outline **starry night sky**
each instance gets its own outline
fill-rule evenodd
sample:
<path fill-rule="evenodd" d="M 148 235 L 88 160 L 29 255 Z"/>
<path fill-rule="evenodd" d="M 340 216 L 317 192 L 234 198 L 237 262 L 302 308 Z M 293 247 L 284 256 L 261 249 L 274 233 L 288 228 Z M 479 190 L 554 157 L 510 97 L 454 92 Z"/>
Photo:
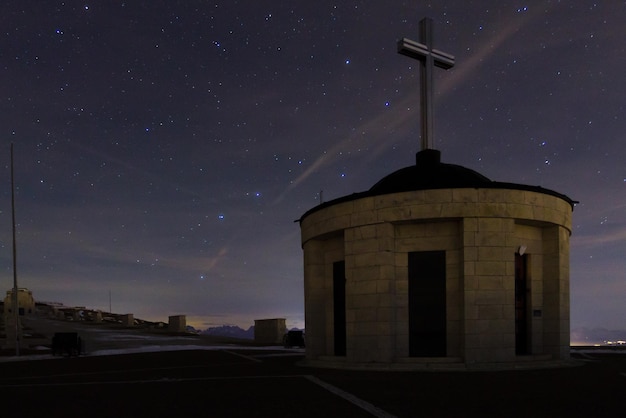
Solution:
<path fill-rule="evenodd" d="M 384 176 L 413 162 L 419 147 L 419 63 L 396 52 L 396 41 L 404 36 L 418 40 L 418 23 L 424 16 L 434 19 L 434 47 L 456 56 L 455 68 L 435 71 L 435 148 L 442 150 L 442 162 L 464 165 L 494 180 L 543 186 L 577 199 L 571 245 L 571 326 L 626 328 L 626 158 L 625 133 L 626 3 L 622 1 L 435 1 L 306 1 L 57 1 L 7 0 L 0 5 L 0 195 L 0 260 L 5 291 L 12 288 L 10 143 L 14 143 L 19 286 L 32 289 L 35 299 L 102 309 L 120 313 L 132 312 L 141 319 L 166 320 L 168 315 L 186 314 L 188 322 L 200 329 L 223 324 L 252 325 L 255 318 L 286 317 L 288 326 L 303 326 L 303 272 L 299 225 L 293 221 L 320 202 L 320 190 L 325 201 L 367 189 Z"/>

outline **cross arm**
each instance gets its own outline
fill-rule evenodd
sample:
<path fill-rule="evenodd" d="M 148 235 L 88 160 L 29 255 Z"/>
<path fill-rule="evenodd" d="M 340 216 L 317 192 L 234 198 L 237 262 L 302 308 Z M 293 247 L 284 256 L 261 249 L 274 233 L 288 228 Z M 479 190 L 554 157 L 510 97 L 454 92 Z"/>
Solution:
<path fill-rule="evenodd" d="M 414 41 L 407 38 L 403 38 L 398 41 L 398 53 L 415 59 L 422 60 L 428 55 L 433 55 L 433 64 L 439 68 L 448 69 L 453 67 L 455 62 L 455 57 L 451 55 L 436 49 L 429 50 L 427 46 L 419 42 Z"/>

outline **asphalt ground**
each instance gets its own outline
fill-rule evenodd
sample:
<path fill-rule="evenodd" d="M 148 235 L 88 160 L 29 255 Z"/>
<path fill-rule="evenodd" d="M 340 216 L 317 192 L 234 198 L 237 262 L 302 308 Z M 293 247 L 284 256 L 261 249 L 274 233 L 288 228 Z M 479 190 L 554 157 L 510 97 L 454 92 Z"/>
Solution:
<path fill-rule="evenodd" d="M 395 372 L 353 371 L 311 368 L 297 365 L 303 358 L 302 353 L 279 350 L 232 349 L 172 351 L 16 361 L 0 362 L 0 398 L 5 411 L 13 411 L 24 417 L 175 417 L 184 416 L 231 417 L 503 417 L 626 417 L 626 355 L 619 352 L 612 353 L 587 351 L 574 353 L 574 357 L 580 359 L 580 366 L 540 370 L 473 372 Z"/>

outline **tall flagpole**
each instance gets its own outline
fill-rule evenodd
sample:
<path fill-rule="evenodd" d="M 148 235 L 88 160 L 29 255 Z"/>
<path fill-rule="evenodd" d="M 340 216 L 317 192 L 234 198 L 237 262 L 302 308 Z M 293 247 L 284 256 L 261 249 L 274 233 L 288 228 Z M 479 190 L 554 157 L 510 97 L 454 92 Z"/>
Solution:
<path fill-rule="evenodd" d="M 12 217 L 12 227 L 13 249 L 12 253 L 13 259 L 13 311 L 15 326 L 15 346 L 16 350 L 15 355 L 20 356 L 20 349 L 19 334 L 20 330 L 19 317 L 19 309 L 18 302 L 19 304 L 17 279 L 16 260 L 16 233 L 15 210 L 14 183 L 13 144 L 11 142 L 11 195 Z"/>

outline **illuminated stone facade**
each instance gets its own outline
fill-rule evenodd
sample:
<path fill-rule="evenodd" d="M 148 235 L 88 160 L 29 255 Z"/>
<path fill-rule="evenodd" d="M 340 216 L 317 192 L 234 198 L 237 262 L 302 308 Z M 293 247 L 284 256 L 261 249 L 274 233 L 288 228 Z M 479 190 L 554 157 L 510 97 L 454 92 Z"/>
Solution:
<path fill-rule="evenodd" d="M 300 220 L 304 258 L 305 316 L 307 337 L 306 362 L 311 365 L 338 367 L 424 368 L 473 368 L 547 364 L 569 360 L 569 241 L 574 202 L 564 195 L 537 187 L 493 182 L 470 169 L 438 162 L 438 152 L 418 153 L 418 164 L 388 176 L 368 191 L 325 203 L 307 212 Z"/>

